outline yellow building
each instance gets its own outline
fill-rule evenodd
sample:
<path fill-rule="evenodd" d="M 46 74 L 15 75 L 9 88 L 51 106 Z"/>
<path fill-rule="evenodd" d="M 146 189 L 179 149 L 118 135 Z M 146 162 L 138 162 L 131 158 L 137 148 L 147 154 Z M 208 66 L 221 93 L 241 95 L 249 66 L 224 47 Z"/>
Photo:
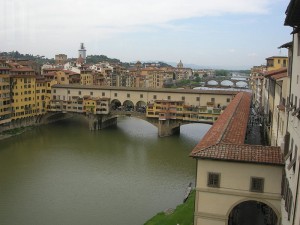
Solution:
<path fill-rule="evenodd" d="M 35 107 L 36 107 L 35 94 L 36 79 L 34 71 L 31 69 L 23 67 L 17 67 L 19 68 L 14 68 L 10 70 L 12 86 L 12 97 L 13 95 L 12 109 L 13 113 L 12 114 L 13 119 L 25 118 L 27 117 L 34 116 L 36 112 Z"/>
<path fill-rule="evenodd" d="M 284 68 L 288 67 L 288 57 L 282 56 L 274 56 L 266 58 L 267 64 L 267 71 L 278 70 L 276 69 Z"/>
<path fill-rule="evenodd" d="M 46 100 L 46 87 L 47 83 L 45 79 L 41 77 L 37 78 L 36 79 L 36 111 L 36 115 L 41 115 L 46 113 L 46 107 L 47 109 Z"/>
<path fill-rule="evenodd" d="M 8 64 L 3 60 L 0 60 L 0 125 L 4 124 L 8 124 L 11 120 L 11 102 L 10 87 L 10 83 L 9 72 L 10 68 Z"/>
<path fill-rule="evenodd" d="M 160 120 L 176 119 L 186 121 L 202 122 L 207 123 L 212 123 L 217 120 L 218 117 L 222 112 L 221 108 L 215 108 L 213 102 L 207 102 L 207 106 L 201 106 L 197 107 L 192 105 L 186 105 L 184 100 L 179 101 L 171 100 L 157 100 L 147 104 L 146 116 L 150 118 L 157 118 Z"/>
<path fill-rule="evenodd" d="M 93 78 L 92 71 L 90 70 L 81 70 L 80 75 L 80 84 L 83 85 L 93 85 Z"/>
<path fill-rule="evenodd" d="M 56 79 L 58 84 L 80 84 L 80 74 L 72 71 L 66 70 L 56 71 Z"/>

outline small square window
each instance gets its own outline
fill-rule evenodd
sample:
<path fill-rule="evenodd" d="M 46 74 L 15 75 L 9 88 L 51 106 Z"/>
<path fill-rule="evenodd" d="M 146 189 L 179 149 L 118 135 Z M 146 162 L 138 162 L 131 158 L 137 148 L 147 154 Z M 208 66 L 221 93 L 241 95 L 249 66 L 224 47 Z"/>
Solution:
<path fill-rule="evenodd" d="M 210 187 L 219 188 L 220 186 L 220 173 L 215 173 L 209 172 L 208 175 L 207 186 Z"/>
<path fill-rule="evenodd" d="M 230 98 L 227 98 L 227 102 L 229 103 L 230 102 Z"/>
<path fill-rule="evenodd" d="M 153 99 L 157 99 L 157 96 L 155 95 L 154 94 Z"/>
<path fill-rule="evenodd" d="M 182 101 L 186 100 L 185 99 L 185 96 L 182 96 Z"/>
<path fill-rule="evenodd" d="M 196 101 L 200 101 L 200 97 L 196 97 Z"/>
<path fill-rule="evenodd" d="M 168 100 L 171 100 L 171 96 L 168 96 Z"/>
<path fill-rule="evenodd" d="M 81 91 L 79 91 L 78 94 L 81 95 Z"/>
<path fill-rule="evenodd" d="M 130 98 L 130 94 L 128 92 L 127 94 L 127 98 Z"/>
<path fill-rule="evenodd" d="M 102 96 L 105 96 L 105 92 L 102 92 Z"/>
<path fill-rule="evenodd" d="M 250 191 L 253 192 L 263 192 L 264 190 L 264 178 L 255 177 L 251 177 Z"/>
<path fill-rule="evenodd" d="M 114 97 L 117 97 L 117 93 L 114 93 Z"/>
<path fill-rule="evenodd" d="M 140 98 L 143 98 L 143 94 L 140 94 Z"/>
<path fill-rule="evenodd" d="M 93 92 L 90 92 L 91 97 L 93 94 Z"/>

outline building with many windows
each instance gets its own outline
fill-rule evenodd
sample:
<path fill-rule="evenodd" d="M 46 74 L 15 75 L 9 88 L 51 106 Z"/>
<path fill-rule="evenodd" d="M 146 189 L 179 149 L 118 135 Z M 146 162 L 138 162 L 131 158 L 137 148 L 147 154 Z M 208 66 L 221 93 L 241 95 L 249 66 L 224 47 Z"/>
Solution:
<path fill-rule="evenodd" d="M 282 224 L 287 225 L 296 225 L 300 224 L 300 207 L 299 203 L 300 187 L 300 159 L 298 151 L 300 147 L 300 70 L 300 19 L 299 15 L 300 9 L 300 0 L 291 0 L 287 9 L 286 14 L 285 25 L 293 28 L 292 37 L 293 38 L 291 50 L 290 69 L 290 84 L 289 97 L 286 103 L 287 120 L 288 122 L 284 145 L 285 163 L 282 187 Z"/>
<path fill-rule="evenodd" d="M 10 69 L 9 65 L 4 61 L 6 60 L 0 60 L 0 125 L 4 125 L 4 124 L 8 125 L 10 123 L 11 119 L 11 101 L 10 82 L 10 78 L 9 73 Z"/>

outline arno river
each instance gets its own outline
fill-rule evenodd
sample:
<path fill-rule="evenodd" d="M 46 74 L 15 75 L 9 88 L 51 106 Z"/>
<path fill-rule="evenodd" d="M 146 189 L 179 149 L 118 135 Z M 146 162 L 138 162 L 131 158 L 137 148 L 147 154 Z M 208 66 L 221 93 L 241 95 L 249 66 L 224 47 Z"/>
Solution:
<path fill-rule="evenodd" d="M 182 126 L 180 135 L 163 138 L 157 137 L 157 128 L 142 120 L 131 118 L 120 118 L 116 127 L 110 128 L 95 132 L 89 131 L 87 124 L 77 121 L 70 120 L 44 126 L 34 129 L 15 137 L 0 141 L 0 224 L 7 225 L 135 225 L 141 225 L 157 213 L 181 204 L 188 184 L 195 181 L 196 165 L 195 160 L 187 156 L 193 148 L 211 126 L 203 124 L 194 124 Z"/>

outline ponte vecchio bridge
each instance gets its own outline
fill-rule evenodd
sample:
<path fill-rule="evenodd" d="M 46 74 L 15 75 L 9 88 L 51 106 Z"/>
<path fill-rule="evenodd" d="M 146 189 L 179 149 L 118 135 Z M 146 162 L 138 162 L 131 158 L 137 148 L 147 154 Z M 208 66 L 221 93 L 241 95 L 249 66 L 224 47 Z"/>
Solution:
<path fill-rule="evenodd" d="M 239 91 L 225 90 L 204 90 L 182 89 L 160 89 L 138 88 L 112 87 L 89 86 L 77 85 L 54 85 L 52 88 L 52 97 L 48 111 L 47 118 L 61 114 L 73 114 L 82 115 L 88 120 L 90 130 L 99 130 L 116 123 L 118 115 L 126 115 L 138 117 L 147 121 L 158 127 L 158 136 L 168 136 L 180 130 L 180 125 L 190 123 L 200 122 L 201 123 L 213 123 Z"/>

